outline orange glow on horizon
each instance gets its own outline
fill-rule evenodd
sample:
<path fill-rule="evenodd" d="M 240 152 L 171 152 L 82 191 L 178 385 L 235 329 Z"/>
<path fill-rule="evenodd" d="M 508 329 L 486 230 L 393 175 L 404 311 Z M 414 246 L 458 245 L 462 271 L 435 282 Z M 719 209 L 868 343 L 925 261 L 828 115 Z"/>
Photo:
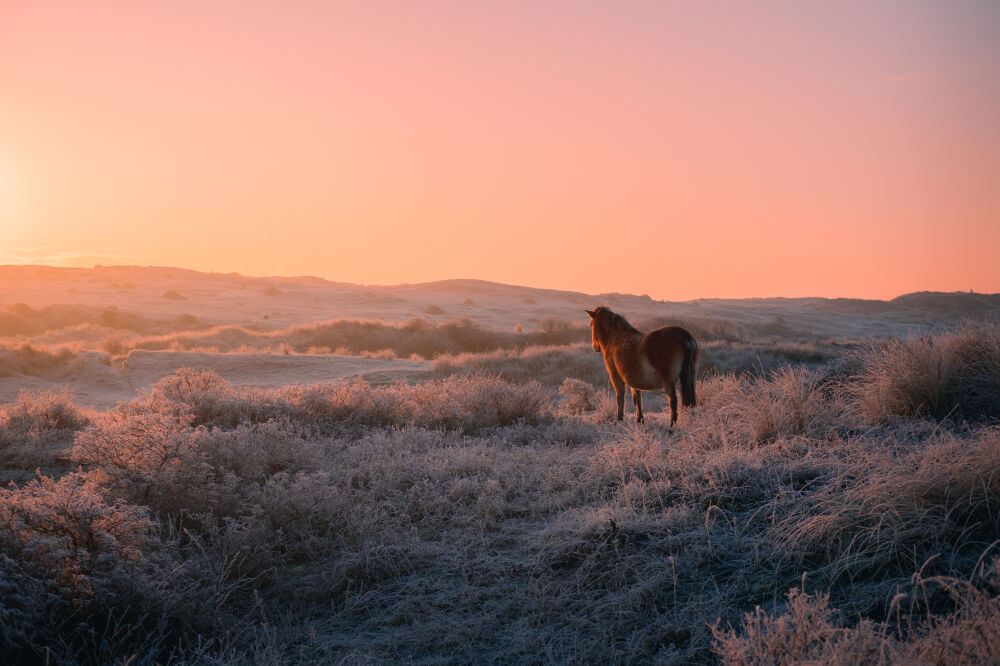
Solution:
<path fill-rule="evenodd" d="M 995 256 L 1000 245 L 1000 9 L 988 3 L 960 7 L 922 2 L 733 5 L 726 3 L 431 3 L 42 2 L 0 9 L 0 263 L 124 264 L 163 265 L 254 275 L 315 275 L 338 281 L 378 284 L 469 278 L 595 293 L 621 291 L 677 301 L 703 297 L 810 296 L 885 298 L 916 290 L 1000 292 Z"/>

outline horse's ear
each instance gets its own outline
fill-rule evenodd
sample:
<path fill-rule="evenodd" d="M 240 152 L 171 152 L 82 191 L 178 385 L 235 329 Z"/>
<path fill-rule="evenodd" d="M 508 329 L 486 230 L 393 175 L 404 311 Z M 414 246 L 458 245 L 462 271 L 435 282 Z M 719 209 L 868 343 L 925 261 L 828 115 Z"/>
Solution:
<path fill-rule="evenodd" d="M 591 318 L 591 319 L 595 318 L 596 314 L 596 309 L 595 311 L 589 310 L 585 310 L 585 311 Z"/>

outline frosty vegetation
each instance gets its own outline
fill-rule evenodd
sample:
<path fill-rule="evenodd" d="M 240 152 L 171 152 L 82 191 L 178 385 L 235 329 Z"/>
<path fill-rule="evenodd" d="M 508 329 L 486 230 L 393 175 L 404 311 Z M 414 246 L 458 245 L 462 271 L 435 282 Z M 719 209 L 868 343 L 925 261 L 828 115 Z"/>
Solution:
<path fill-rule="evenodd" d="M 26 393 L 0 409 L 0 458 L 7 487 L 0 491 L 0 661 L 64 664 L 411 663 L 829 663 L 968 664 L 1000 661 L 1000 331 L 992 324 L 978 324 L 934 336 L 849 345 L 753 345 L 743 340 L 707 340 L 697 409 L 683 411 L 673 430 L 659 407 L 649 409 L 646 424 L 617 423 L 599 355 L 572 338 L 475 350 L 439 350 L 427 380 L 382 386 L 354 382 L 268 390 L 233 387 L 213 373 L 182 369 L 139 397 L 102 413 L 76 407 L 68 393 Z M 8 350 L 0 364 L 70 364 L 71 353 Z M 301 331 L 301 346 L 322 344 L 323 325 Z M 424 353 L 417 341 L 391 349 L 399 356 Z"/>

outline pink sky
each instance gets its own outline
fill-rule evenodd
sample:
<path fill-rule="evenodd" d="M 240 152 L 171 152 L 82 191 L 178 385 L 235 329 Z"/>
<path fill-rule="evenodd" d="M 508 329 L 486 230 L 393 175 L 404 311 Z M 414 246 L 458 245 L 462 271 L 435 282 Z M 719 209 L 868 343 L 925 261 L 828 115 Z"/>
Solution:
<path fill-rule="evenodd" d="M 0 263 L 151 264 L 250 274 L 316 275 L 339 281 L 386 284 L 463 277 L 591 292 L 624 291 L 666 299 L 804 295 L 886 298 L 917 289 L 1000 291 L 1000 22 L 1000 5 L 990 2 L 687 3 L 673 2 L 153 2 L 57 2 L 15 0 L 0 7 Z"/>

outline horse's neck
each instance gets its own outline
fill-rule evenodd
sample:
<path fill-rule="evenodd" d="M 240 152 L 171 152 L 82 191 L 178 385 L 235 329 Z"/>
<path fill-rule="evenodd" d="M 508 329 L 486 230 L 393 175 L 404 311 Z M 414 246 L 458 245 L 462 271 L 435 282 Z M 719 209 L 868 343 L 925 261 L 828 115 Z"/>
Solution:
<path fill-rule="evenodd" d="M 627 328 L 623 328 L 612 330 L 609 335 L 612 344 L 626 344 L 636 342 L 642 335 L 642 333 L 630 326 Z"/>

